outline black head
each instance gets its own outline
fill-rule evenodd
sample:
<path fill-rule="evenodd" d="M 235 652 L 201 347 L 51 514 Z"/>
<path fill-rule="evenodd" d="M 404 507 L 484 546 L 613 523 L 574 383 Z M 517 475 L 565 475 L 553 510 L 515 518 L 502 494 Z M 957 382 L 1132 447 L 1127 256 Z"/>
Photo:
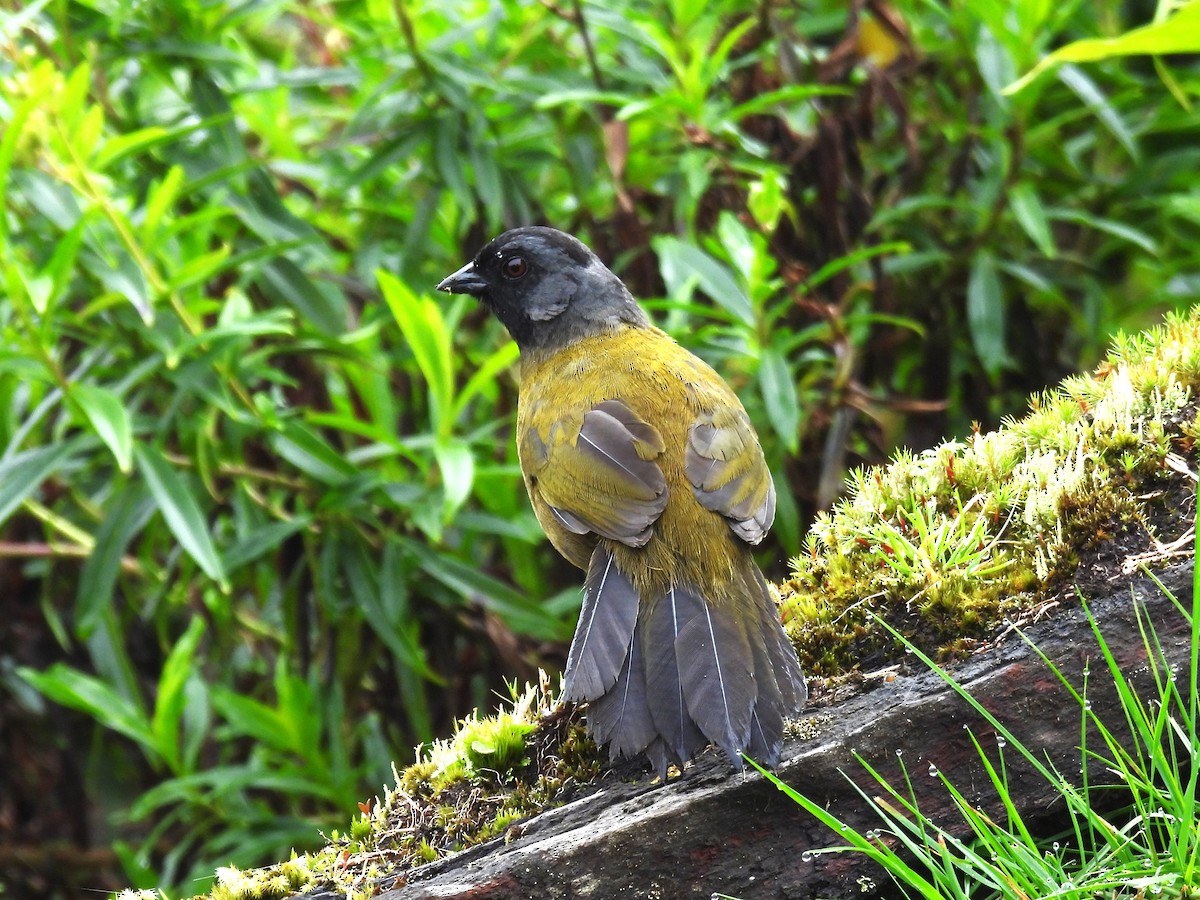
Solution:
<path fill-rule="evenodd" d="M 548 227 L 522 227 L 505 232 L 481 249 L 474 260 L 436 285 L 439 290 L 474 295 L 491 308 L 523 351 L 555 349 L 585 337 L 613 329 L 622 323 L 645 327 L 649 321 L 621 281 L 586 246 L 572 236 Z"/>

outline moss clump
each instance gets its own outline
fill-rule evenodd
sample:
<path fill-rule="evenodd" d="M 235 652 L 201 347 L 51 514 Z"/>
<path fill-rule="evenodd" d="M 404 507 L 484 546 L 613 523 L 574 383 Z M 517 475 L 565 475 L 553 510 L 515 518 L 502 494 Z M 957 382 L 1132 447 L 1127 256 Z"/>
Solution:
<path fill-rule="evenodd" d="M 254 900 L 288 896 L 305 888 L 329 887 L 353 900 L 374 896 L 379 890 L 402 884 L 408 870 L 506 833 L 521 820 L 550 806 L 572 785 L 592 780 L 600 772 L 599 756 L 578 715 L 559 706 L 549 680 L 543 673 L 538 683 L 518 692 L 514 686 L 511 706 L 488 718 L 474 714 L 461 722 L 455 736 L 418 749 L 418 761 L 396 775 L 396 788 L 388 790 L 351 822 L 347 832 L 332 831 L 325 849 L 278 865 L 246 872 L 230 867 L 218 870 L 210 900 Z M 120 900 L 150 900 L 129 892 Z"/>
<path fill-rule="evenodd" d="M 1145 550 L 1157 541 L 1155 503 L 1165 503 L 1195 454 L 1197 433 L 1195 390 L 1200 381 L 1200 310 L 1141 335 L 1117 338 L 1108 359 L 1091 375 L 1066 379 L 1058 389 L 1032 399 L 1030 414 L 989 434 L 975 432 L 964 442 L 950 442 L 919 454 L 899 452 L 890 466 L 854 472 L 849 498 L 816 521 L 779 599 L 784 620 L 809 673 L 830 676 L 881 663 L 902 653 L 876 619 L 883 618 L 925 650 L 946 655 L 966 652 L 1009 620 L 1025 618 L 1077 569 L 1081 556 L 1118 537 Z"/>

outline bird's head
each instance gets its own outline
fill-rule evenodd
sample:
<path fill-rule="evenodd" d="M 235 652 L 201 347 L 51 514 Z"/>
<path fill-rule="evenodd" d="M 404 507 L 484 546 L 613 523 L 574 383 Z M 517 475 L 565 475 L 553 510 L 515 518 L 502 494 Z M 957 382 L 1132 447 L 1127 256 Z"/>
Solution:
<path fill-rule="evenodd" d="M 438 290 L 475 295 L 497 315 L 523 352 L 555 350 L 582 338 L 616 328 L 622 323 L 638 326 L 648 325 L 648 319 L 619 278 L 606 267 L 592 251 L 577 239 L 553 228 L 533 226 L 509 230 L 487 244 L 472 261 L 436 285 Z"/>

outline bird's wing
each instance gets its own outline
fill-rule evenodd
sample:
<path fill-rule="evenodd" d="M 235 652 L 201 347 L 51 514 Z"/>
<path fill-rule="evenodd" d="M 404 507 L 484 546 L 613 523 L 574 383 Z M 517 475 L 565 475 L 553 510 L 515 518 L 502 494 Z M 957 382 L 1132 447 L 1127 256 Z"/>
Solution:
<path fill-rule="evenodd" d="M 666 506 L 669 491 L 657 459 L 666 448 L 659 432 L 619 400 L 603 400 L 584 414 L 576 431 L 560 419 L 545 438 L 531 427 L 522 436 L 521 455 L 535 508 L 542 502 L 560 526 L 579 536 L 590 532 L 637 548 L 645 545 L 653 532 L 653 526 Z"/>
<path fill-rule="evenodd" d="M 685 455 L 685 470 L 697 499 L 705 508 L 725 516 L 735 534 L 749 544 L 759 544 L 774 521 L 776 501 L 775 489 L 759 443 L 747 416 L 740 406 L 723 405 L 708 413 L 702 413 L 690 427 Z"/>

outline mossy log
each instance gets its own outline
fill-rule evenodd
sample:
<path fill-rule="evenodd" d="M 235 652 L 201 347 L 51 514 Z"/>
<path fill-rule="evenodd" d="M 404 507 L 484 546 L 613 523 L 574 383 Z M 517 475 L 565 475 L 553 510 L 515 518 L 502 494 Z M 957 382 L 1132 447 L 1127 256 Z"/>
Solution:
<path fill-rule="evenodd" d="M 532 818 L 492 842 L 407 873 L 408 884 L 383 890 L 381 900 L 446 897 L 504 900 L 523 898 L 696 898 L 719 893 L 746 899 L 852 896 L 888 886 L 880 870 L 859 853 L 811 854 L 813 850 L 844 844 L 840 836 L 816 822 L 759 774 L 738 775 L 711 753 L 672 782 L 653 786 L 648 775 L 634 782 L 611 779 L 594 792 Z M 811 737 L 790 740 L 777 774 L 787 783 L 864 833 L 882 824 L 867 798 L 882 793 L 855 755 L 903 787 L 901 764 L 907 769 L 916 801 L 927 817 L 948 828 L 961 821 L 940 778 L 928 774 L 931 765 L 980 808 L 1003 819 L 1003 811 L 969 736 L 974 733 L 995 760 L 998 751 L 992 727 L 940 677 L 915 660 L 870 688 L 811 712 Z M 1064 775 L 1080 771 L 1081 707 L 1030 645 L 1035 646 L 1078 688 L 1090 659 L 1088 693 L 1092 712 L 1118 735 L 1125 721 L 1114 686 L 1083 608 L 1076 604 L 1023 629 L 1028 642 L 1014 632 L 992 647 L 952 667 L 953 676 L 1027 746 L 1048 757 Z M 1138 611 L 1159 635 L 1167 666 L 1183 665 L 1190 651 L 1190 630 L 1178 609 L 1148 576 L 1114 577 L 1105 593 L 1086 598 L 1103 637 L 1130 683 L 1148 694 L 1152 688 Z M 1010 798 L 1022 815 L 1051 836 L 1065 827 L 1061 793 L 1010 750 L 1005 754 Z M 1160 571 L 1158 577 L 1188 609 L 1192 604 L 1191 560 Z M 1101 780 L 1107 774 L 1093 766 L 1090 777 Z"/>

